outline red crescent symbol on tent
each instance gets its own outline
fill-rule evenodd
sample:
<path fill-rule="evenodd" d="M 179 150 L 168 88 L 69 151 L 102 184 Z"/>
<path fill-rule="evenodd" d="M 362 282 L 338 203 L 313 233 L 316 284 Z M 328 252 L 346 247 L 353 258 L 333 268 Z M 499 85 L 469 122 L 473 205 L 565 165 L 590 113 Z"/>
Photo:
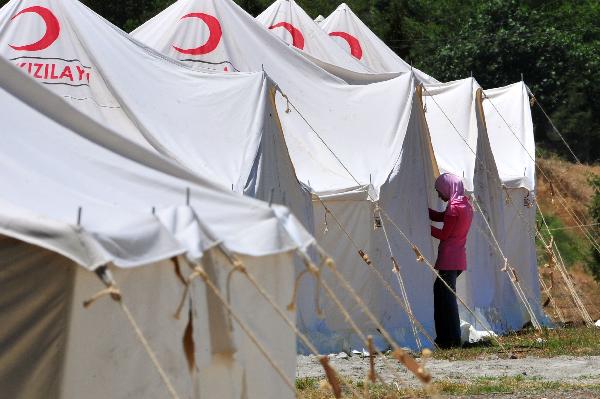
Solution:
<path fill-rule="evenodd" d="M 282 27 L 288 31 L 292 36 L 293 41 L 292 42 L 293 46 L 300 49 L 304 49 L 304 44 L 305 42 L 304 37 L 300 30 L 291 24 L 287 22 L 280 22 L 276 24 L 269 27 L 271 29 Z"/>
<path fill-rule="evenodd" d="M 343 39 L 348 43 L 350 47 L 351 55 L 358 59 L 362 59 L 363 53 L 360 42 L 356 37 L 345 32 L 332 32 L 328 34 L 331 36 L 339 37 Z"/>
<path fill-rule="evenodd" d="M 183 49 L 173 45 L 173 48 L 180 53 L 191 55 L 201 55 L 209 53 L 215 50 L 221 40 L 222 34 L 221 25 L 216 17 L 203 13 L 189 13 L 181 18 L 181 20 L 188 18 L 196 18 L 202 20 L 207 26 L 210 32 L 208 40 L 202 45 L 195 48 Z"/>
<path fill-rule="evenodd" d="M 60 23 L 54 14 L 47 8 L 39 6 L 33 6 L 24 9 L 12 17 L 11 20 L 12 20 L 21 15 L 27 13 L 34 13 L 38 15 L 43 19 L 46 26 L 46 31 L 43 37 L 38 41 L 29 45 L 17 46 L 9 45 L 12 49 L 19 51 L 38 51 L 46 49 L 56 41 L 60 33 Z"/>

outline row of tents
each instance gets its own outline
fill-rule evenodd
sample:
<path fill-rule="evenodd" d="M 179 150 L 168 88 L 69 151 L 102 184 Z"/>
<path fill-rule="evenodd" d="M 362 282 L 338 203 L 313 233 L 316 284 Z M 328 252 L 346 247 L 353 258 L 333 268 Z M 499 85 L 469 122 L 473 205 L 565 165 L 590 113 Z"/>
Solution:
<path fill-rule="evenodd" d="M 535 151 L 528 90 L 523 82 L 484 91 L 472 77 L 444 84 L 403 62 L 343 4 L 328 18 L 316 23 L 292 0 L 278 0 L 255 19 L 230 0 L 179 0 L 130 34 L 125 33 L 76 0 L 11 0 L 0 11 L 0 96 L 3 132 L 0 150 L 0 288 L 0 390 L 12 397 L 292 398 L 297 351 L 328 353 L 364 348 L 363 334 L 373 336 L 379 350 L 390 346 L 379 327 L 388 331 L 397 345 L 417 349 L 434 346 L 432 283 L 436 275 L 426 266 L 435 260 L 437 243 L 430 237 L 427 207 L 443 209 L 432 188 L 436 177 L 446 171 L 462 177 L 478 211 L 468 239 L 468 270 L 458 282 L 466 337 L 482 330 L 498 333 L 547 322 L 541 308 L 535 247 Z M 295 342 L 300 333 L 314 345 Z"/>

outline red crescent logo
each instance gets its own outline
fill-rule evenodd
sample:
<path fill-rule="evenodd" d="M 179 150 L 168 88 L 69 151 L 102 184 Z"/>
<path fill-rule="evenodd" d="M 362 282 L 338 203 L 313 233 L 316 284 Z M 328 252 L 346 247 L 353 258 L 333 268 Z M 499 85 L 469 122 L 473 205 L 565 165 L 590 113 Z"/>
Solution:
<path fill-rule="evenodd" d="M 287 22 L 280 22 L 276 24 L 269 27 L 271 29 L 282 27 L 288 31 L 292 36 L 293 41 L 292 42 L 293 46 L 300 49 L 304 49 L 304 44 L 305 42 L 304 37 L 300 30 L 291 24 Z"/>
<path fill-rule="evenodd" d="M 188 18 L 196 18 L 202 20 L 207 26 L 210 32 L 208 40 L 202 45 L 195 48 L 183 49 L 173 45 L 173 48 L 180 53 L 191 55 L 201 55 L 209 53 L 216 49 L 222 37 L 222 30 L 218 19 L 213 16 L 203 13 L 189 13 L 181 18 L 181 20 Z"/>
<path fill-rule="evenodd" d="M 345 40 L 349 44 L 350 48 L 351 55 L 358 59 L 362 59 L 363 53 L 359 40 L 355 37 L 345 32 L 332 32 L 328 34 L 331 36 L 339 37 Z"/>
<path fill-rule="evenodd" d="M 39 6 L 33 6 L 24 9 L 11 18 L 12 21 L 19 16 L 26 13 L 34 13 L 38 15 L 43 19 L 46 26 L 46 31 L 43 37 L 38 41 L 34 43 L 26 45 L 18 46 L 9 45 L 12 49 L 19 51 L 38 51 L 46 49 L 56 41 L 60 34 L 60 24 L 57 18 L 49 9 Z"/>

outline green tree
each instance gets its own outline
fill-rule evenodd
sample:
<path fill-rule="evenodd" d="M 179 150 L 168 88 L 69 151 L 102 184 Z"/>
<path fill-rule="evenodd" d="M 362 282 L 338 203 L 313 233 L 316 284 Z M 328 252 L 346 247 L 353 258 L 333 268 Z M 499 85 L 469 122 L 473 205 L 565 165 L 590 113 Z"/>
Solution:
<path fill-rule="evenodd" d="M 410 53 L 417 66 L 441 80 L 453 80 L 473 74 L 484 87 L 497 87 L 518 81 L 523 73 L 528 85 L 545 107 L 582 161 L 593 161 L 600 158 L 600 106 L 594 99 L 600 94 L 600 78 L 596 72 L 600 66 L 600 3 L 596 1 L 565 2 L 561 1 L 537 1 L 491 0 L 472 4 L 470 10 L 462 9 L 454 1 L 445 1 L 435 4 L 429 0 L 422 0 L 412 3 L 420 12 L 413 12 L 404 20 L 413 42 Z M 555 151 L 566 153 L 564 147 L 541 112 L 534 112 L 537 142 Z"/>
<path fill-rule="evenodd" d="M 594 175 L 589 179 L 590 183 L 594 190 L 594 196 L 590 205 L 589 211 L 592 221 L 596 223 L 600 223 L 600 175 Z M 592 248 L 592 255 L 587 265 L 590 272 L 598 282 L 600 279 L 600 252 Z M 595 226 L 592 230 L 593 236 L 597 239 L 600 235 L 600 226 Z"/>

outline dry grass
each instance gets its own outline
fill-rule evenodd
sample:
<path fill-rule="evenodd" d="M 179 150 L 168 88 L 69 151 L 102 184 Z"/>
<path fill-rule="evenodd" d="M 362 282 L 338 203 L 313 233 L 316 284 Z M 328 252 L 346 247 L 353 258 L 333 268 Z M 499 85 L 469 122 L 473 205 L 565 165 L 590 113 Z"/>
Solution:
<path fill-rule="evenodd" d="M 350 384 L 367 399 L 399 399 L 431 396 L 434 393 L 444 396 L 486 395 L 507 394 L 531 394 L 552 392 L 564 394 L 565 392 L 585 390 L 600 394 L 600 385 L 583 382 L 575 384 L 541 380 L 537 378 L 530 378 L 523 376 L 513 377 L 481 377 L 470 380 L 457 381 L 453 380 L 436 380 L 429 389 L 404 387 L 393 385 L 376 384 L 365 387 L 364 383 L 360 382 L 345 381 L 344 397 L 351 397 L 350 390 L 346 387 Z M 328 385 L 324 380 L 310 379 L 303 379 L 299 385 L 297 381 L 297 398 L 302 399 L 330 399 L 334 398 Z"/>
<path fill-rule="evenodd" d="M 589 176 L 593 174 L 600 175 L 600 166 L 580 165 L 564 161 L 555 157 L 537 159 L 538 164 L 543 173 L 553 181 L 552 188 L 541 172 L 537 172 L 537 200 L 541 208 L 554 226 L 565 229 L 553 232 L 560 245 L 571 276 L 590 314 L 594 320 L 600 319 L 600 286 L 583 268 L 589 255 L 591 246 L 580 229 L 571 227 L 577 224 L 558 198 L 558 192 L 563 196 L 568 207 L 573 210 L 584 223 L 590 223 L 588 213 L 588 205 L 593 195 L 593 191 L 588 182 Z M 551 293 L 565 317 L 568 323 L 581 323 L 582 319 L 572 301 L 571 297 L 556 275 L 555 283 Z M 558 321 L 552 307 L 548 306 L 546 310 L 549 316 Z M 550 282 L 547 277 L 546 281 L 550 286 Z"/>
<path fill-rule="evenodd" d="M 567 327 L 569 328 L 546 329 L 541 332 L 533 330 L 526 330 L 502 336 L 500 340 L 509 353 L 504 353 L 498 345 L 492 342 L 469 348 L 456 349 L 435 351 L 433 356 L 437 359 L 456 360 L 475 360 L 481 358 L 487 358 L 491 356 L 506 357 L 510 355 L 517 357 L 532 356 L 548 358 L 565 355 L 574 356 L 600 356 L 600 329 L 583 327 Z"/>

